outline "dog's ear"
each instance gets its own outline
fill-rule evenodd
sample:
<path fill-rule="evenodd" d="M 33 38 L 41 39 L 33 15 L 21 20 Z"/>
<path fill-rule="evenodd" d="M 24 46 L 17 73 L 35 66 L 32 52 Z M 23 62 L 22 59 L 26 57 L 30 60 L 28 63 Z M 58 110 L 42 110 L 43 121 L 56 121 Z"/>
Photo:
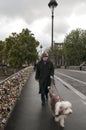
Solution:
<path fill-rule="evenodd" d="M 62 115 L 64 110 L 63 106 L 59 106 L 58 109 L 56 109 L 55 115 L 57 116 Z"/>
<path fill-rule="evenodd" d="M 64 107 L 62 106 L 60 106 L 59 113 L 60 116 L 63 112 L 64 110 Z"/>
<path fill-rule="evenodd" d="M 60 110 L 63 111 L 64 109 L 64 107 L 62 106 L 60 106 Z"/>

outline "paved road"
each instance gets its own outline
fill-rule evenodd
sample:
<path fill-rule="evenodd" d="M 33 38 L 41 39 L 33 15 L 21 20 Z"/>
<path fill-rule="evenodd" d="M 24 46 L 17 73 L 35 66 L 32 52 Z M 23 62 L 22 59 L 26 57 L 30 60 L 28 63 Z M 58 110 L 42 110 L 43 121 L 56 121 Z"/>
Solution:
<path fill-rule="evenodd" d="M 50 110 L 49 103 L 45 103 L 47 104 L 43 107 L 41 105 L 40 96 L 38 93 L 38 84 L 34 79 L 34 74 L 33 72 L 30 78 L 27 82 L 24 88 L 20 97 L 20 100 L 18 100 L 12 113 L 9 119 L 5 128 L 5 130 L 62 130 L 57 123 L 55 123 L 52 117 Z M 68 100 L 72 102 L 73 106 L 73 114 L 65 120 L 65 130 L 77 130 L 75 129 L 82 130 L 86 130 L 86 102 L 84 101 L 72 91 L 68 88 L 64 87 L 57 79 L 56 82 L 56 86 L 59 93 L 62 98 L 64 98 L 64 100 Z"/>
<path fill-rule="evenodd" d="M 72 70 L 65 69 L 67 70 L 63 69 L 57 69 L 55 72 L 56 76 L 60 78 L 64 81 L 68 83 L 74 87 L 76 89 L 85 95 L 86 95 L 86 71 L 82 71 Z"/>

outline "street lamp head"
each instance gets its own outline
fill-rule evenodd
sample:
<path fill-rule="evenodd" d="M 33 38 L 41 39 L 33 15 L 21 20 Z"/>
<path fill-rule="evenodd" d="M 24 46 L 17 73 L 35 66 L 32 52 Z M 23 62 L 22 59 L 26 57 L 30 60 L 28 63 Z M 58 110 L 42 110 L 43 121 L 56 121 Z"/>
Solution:
<path fill-rule="evenodd" d="M 41 44 L 40 46 L 41 50 L 43 48 Z"/>
<path fill-rule="evenodd" d="M 53 8 L 57 6 L 59 4 L 55 1 L 57 0 L 50 0 L 50 2 L 48 4 L 49 8 Z"/>

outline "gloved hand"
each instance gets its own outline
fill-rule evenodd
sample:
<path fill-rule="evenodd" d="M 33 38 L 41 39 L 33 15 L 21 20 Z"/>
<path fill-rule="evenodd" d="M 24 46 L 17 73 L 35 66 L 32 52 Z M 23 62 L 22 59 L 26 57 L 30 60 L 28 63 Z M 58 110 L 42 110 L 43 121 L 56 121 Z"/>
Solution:
<path fill-rule="evenodd" d="M 55 78 L 51 75 L 50 78 L 53 79 Z"/>

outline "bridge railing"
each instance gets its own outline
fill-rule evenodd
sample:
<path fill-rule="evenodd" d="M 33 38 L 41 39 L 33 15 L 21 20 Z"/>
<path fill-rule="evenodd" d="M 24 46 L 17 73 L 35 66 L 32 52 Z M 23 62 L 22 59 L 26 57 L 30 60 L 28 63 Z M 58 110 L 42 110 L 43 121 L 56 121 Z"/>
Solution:
<path fill-rule="evenodd" d="M 4 127 L 6 124 L 8 117 L 9 119 L 10 114 L 12 111 L 14 107 L 16 102 L 19 97 L 24 86 L 26 82 L 29 77 L 30 73 L 32 72 L 33 68 L 32 66 L 25 68 L 14 74 L 4 80 L 0 82 L 0 128 L 3 129 L 4 129 Z"/>

